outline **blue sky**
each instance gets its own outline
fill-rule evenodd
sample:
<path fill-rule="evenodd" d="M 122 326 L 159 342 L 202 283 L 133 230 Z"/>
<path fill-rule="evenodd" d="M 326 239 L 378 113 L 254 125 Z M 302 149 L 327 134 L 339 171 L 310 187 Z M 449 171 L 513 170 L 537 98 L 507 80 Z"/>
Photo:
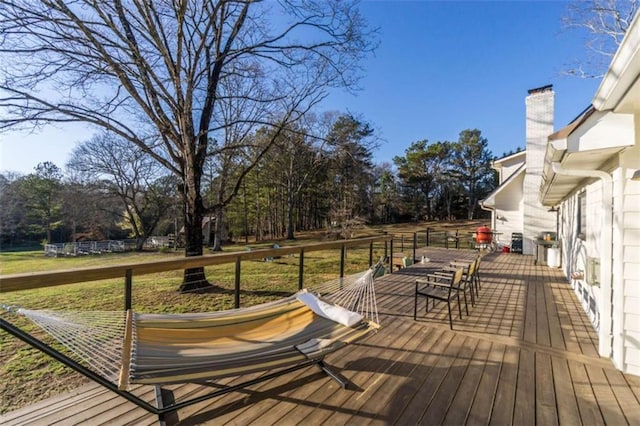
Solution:
<path fill-rule="evenodd" d="M 598 80 L 561 76 L 562 67 L 584 55 L 582 35 L 575 32 L 562 32 L 560 19 L 566 12 L 566 3 L 545 1 L 447 2 L 415 1 L 364 1 L 361 9 L 372 27 L 380 27 L 380 45 L 375 54 L 363 63 L 364 75 L 360 83 L 361 89 L 355 96 L 342 92 L 334 92 L 321 106 L 321 110 L 335 110 L 353 113 L 372 125 L 383 142 L 373 155 L 376 162 L 391 162 L 394 156 L 403 154 L 412 142 L 423 139 L 431 141 L 456 140 L 461 130 L 478 127 L 489 142 L 489 149 L 498 156 L 519 146 L 524 147 L 524 100 L 529 89 L 553 83 L 555 92 L 555 129 L 563 127 L 589 105 L 599 84 Z M 92 131 L 81 124 L 56 128 L 48 127 L 36 134 L 14 133 L 0 135 L 0 171 L 15 171 L 29 174 L 40 161 L 52 161 L 62 168 L 76 143 L 90 138 Z"/>
<path fill-rule="evenodd" d="M 566 2 L 476 2 L 377 1 L 363 2 L 363 11 L 373 26 L 381 27 L 381 44 L 374 57 L 365 62 L 366 75 L 361 83 L 363 89 L 356 97 L 336 93 L 329 98 L 326 107 L 360 114 L 378 130 L 384 140 L 375 156 L 377 162 L 390 161 L 396 155 L 402 155 L 411 142 L 423 139 L 431 141 L 457 140 L 461 130 L 477 127 L 488 140 L 491 151 L 498 156 L 525 143 L 524 124 L 525 113 L 524 102 L 528 89 L 553 84 L 555 92 L 555 129 L 563 127 L 589 105 L 600 81 L 562 76 L 563 67 L 584 53 L 582 36 L 575 32 L 562 32 L 561 18 L 566 12 Z"/>

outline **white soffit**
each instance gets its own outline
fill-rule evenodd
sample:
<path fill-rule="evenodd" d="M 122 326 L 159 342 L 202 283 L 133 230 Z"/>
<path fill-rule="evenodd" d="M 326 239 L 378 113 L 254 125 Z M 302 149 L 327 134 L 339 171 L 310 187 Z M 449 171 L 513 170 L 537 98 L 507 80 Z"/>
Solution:
<path fill-rule="evenodd" d="M 492 168 L 498 170 L 505 165 L 512 165 L 518 163 L 524 163 L 526 156 L 526 150 L 523 150 L 516 153 L 494 160 L 492 164 Z"/>
<path fill-rule="evenodd" d="M 640 74 L 640 13 L 637 13 L 618 49 L 592 101 L 595 108 L 601 111 L 608 110 L 623 113 L 640 112 L 640 89 L 638 81 Z"/>
<path fill-rule="evenodd" d="M 582 177 L 555 174 L 551 166 L 551 162 L 559 162 L 563 169 L 598 170 L 613 156 L 624 149 L 634 144 L 634 122 L 633 115 L 608 112 L 592 111 L 579 122 L 575 123 L 556 133 L 556 139 L 550 138 L 545 155 L 545 160 L 540 198 L 543 205 L 548 206 L 554 206 L 558 204 L 577 188 L 586 184 L 590 180 Z"/>
<path fill-rule="evenodd" d="M 609 148 L 622 148 L 634 145 L 634 116 L 631 114 L 623 114 L 617 113 L 596 111 L 588 117 L 569 134 L 566 139 L 566 153 L 569 154 L 592 151 L 608 151 Z"/>

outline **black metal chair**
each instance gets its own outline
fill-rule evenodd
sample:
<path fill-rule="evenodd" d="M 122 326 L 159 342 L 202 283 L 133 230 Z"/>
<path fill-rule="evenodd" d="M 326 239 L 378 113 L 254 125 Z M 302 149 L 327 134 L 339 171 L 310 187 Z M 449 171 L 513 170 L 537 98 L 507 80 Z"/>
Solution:
<path fill-rule="evenodd" d="M 463 268 L 458 268 L 454 270 L 445 269 L 437 273 L 428 275 L 423 279 L 417 279 L 415 283 L 414 306 L 414 320 L 417 320 L 417 313 L 418 297 L 426 297 L 426 312 L 429 312 L 429 300 L 433 299 L 435 307 L 435 301 L 439 300 L 447 302 L 449 318 L 450 328 L 453 329 L 453 325 L 451 309 L 451 302 L 453 298 L 457 299 L 460 320 L 462 317 L 462 313 L 460 295 L 460 287 L 463 276 Z"/>

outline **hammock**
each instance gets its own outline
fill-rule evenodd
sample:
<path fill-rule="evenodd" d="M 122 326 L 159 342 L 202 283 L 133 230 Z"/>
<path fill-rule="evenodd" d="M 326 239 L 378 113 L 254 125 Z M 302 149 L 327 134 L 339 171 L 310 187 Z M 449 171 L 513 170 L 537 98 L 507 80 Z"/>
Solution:
<path fill-rule="evenodd" d="M 14 311 L 28 318 L 78 356 L 93 371 L 115 385 L 121 392 L 133 384 L 149 384 L 153 385 L 203 381 L 255 372 L 307 365 L 315 362 L 335 379 L 335 374 L 326 369 L 321 360 L 325 355 L 359 339 L 378 329 L 379 323 L 373 283 L 374 277 L 384 273 L 384 265 L 382 261 L 365 272 L 326 282 L 312 289 L 305 289 L 287 298 L 246 308 L 206 313 L 182 314 L 146 314 L 119 311 L 85 312 L 18 309 Z M 157 414 L 163 411 L 140 404 L 144 408 Z M 6 331 L 5 321 L 0 319 Z"/>

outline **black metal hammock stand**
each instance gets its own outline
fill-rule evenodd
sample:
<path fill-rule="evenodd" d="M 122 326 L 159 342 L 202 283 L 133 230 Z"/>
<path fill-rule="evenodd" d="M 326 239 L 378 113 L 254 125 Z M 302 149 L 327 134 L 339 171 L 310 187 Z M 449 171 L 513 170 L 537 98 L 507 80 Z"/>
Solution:
<path fill-rule="evenodd" d="M 165 414 L 312 365 L 317 365 L 344 388 L 348 381 L 323 362 L 324 356 L 364 337 L 377 330 L 379 325 L 373 278 L 385 272 L 382 260 L 367 271 L 326 282 L 312 289 L 306 289 L 284 299 L 246 308 L 206 313 L 182 314 L 142 314 L 129 311 L 70 311 L 32 310 L 9 307 L 4 309 L 28 318 L 66 347 L 78 360 L 55 349 L 0 317 L 0 328 L 155 415 L 164 423 Z M 230 386 L 225 386 L 204 395 L 166 405 L 162 397 L 161 385 L 180 383 L 199 383 L 256 372 L 271 372 L 258 378 Z M 142 399 L 129 391 L 131 385 L 156 385 L 156 406 Z"/>

